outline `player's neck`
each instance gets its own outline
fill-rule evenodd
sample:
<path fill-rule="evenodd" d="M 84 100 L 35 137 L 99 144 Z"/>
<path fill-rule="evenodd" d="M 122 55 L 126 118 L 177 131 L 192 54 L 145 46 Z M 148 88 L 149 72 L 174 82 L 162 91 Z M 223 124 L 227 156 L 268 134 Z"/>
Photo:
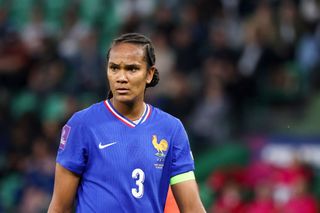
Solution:
<path fill-rule="evenodd" d="M 132 121 L 138 120 L 142 115 L 145 110 L 145 104 L 143 100 L 139 101 L 132 102 L 128 103 L 125 103 L 117 101 L 113 98 L 109 100 L 111 101 L 111 103 L 116 110 L 122 115 L 128 119 Z"/>

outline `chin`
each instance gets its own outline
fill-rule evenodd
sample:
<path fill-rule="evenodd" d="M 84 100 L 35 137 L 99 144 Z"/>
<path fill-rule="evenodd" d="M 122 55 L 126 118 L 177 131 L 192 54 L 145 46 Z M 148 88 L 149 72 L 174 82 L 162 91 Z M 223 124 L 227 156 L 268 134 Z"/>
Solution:
<path fill-rule="evenodd" d="M 113 97 L 115 100 L 115 101 L 125 103 L 130 103 L 134 102 L 135 99 L 129 96 L 125 95 L 117 95 Z"/>

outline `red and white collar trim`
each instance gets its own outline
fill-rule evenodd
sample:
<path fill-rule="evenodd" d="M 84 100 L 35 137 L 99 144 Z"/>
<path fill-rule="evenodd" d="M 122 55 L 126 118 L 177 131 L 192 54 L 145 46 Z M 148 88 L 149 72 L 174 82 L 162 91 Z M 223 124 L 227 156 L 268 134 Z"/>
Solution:
<path fill-rule="evenodd" d="M 118 112 L 117 111 L 112 105 L 109 99 L 108 99 L 104 101 L 104 103 L 106 107 L 114 116 L 127 125 L 131 127 L 134 127 L 145 122 L 149 117 L 151 113 L 151 106 L 149 104 L 145 104 L 146 107 L 144 112 L 142 116 L 137 120 L 141 120 L 137 124 L 123 116 Z"/>

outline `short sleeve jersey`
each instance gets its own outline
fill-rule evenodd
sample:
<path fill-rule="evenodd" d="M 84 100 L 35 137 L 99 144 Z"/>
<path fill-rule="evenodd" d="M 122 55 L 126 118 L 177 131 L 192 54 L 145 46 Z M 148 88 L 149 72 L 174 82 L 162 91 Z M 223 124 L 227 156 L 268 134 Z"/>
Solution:
<path fill-rule="evenodd" d="M 109 100 L 106 100 L 74 114 L 63 128 L 57 158 L 57 163 L 69 170 L 81 176 L 76 197 L 77 204 L 76 208 L 79 213 L 102 212 L 163 212 L 168 189 L 171 177 L 194 170 L 194 164 L 187 135 L 181 122 L 176 118 L 148 104 L 144 115 L 137 125 L 121 115 L 114 109 Z"/>

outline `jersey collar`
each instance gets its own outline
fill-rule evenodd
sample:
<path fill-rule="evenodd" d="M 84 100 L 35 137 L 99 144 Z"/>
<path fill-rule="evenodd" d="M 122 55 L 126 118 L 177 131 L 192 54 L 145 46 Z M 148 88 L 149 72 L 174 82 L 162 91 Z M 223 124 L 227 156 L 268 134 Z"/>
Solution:
<path fill-rule="evenodd" d="M 119 120 L 127 125 L 131 127 L 136 127 L 138 125 L 143 123 L 147 120 L 151 113 L 151 106 L 149 104 L 145 104 L 145 110 L 142 116 L 137 120 L 140 120 L 137 124 L 132 121 L 128 119 L 122 115 L 115 109 L 111 103 L 110 99 L 108 99 L 104 101 L 104 103 L 107 109 Z"/>

